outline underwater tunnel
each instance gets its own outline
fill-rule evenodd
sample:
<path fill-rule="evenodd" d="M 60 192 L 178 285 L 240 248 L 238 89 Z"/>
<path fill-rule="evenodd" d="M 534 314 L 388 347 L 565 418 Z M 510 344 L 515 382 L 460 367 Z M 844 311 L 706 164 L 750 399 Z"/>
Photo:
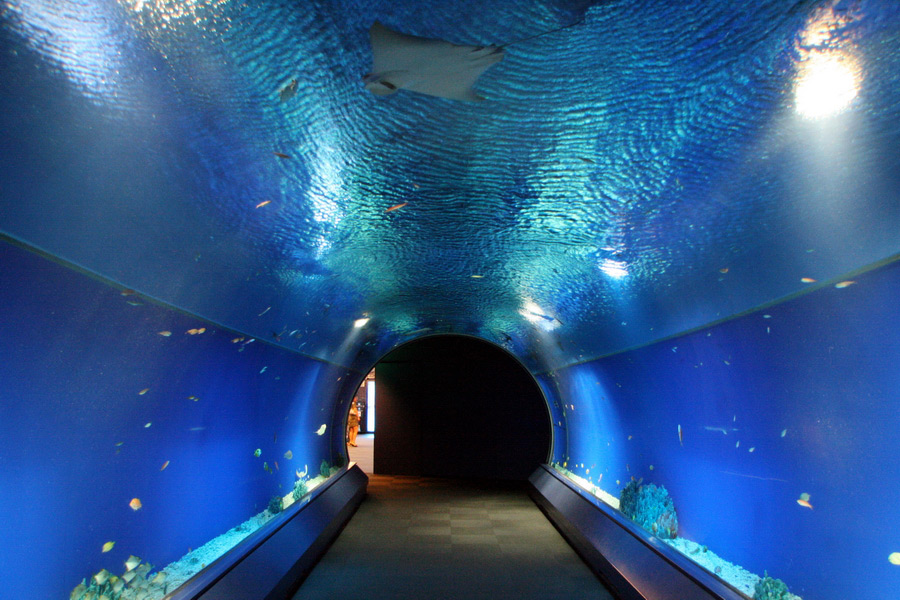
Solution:
<path fill-rule="evenodd" d="M 504 584 L 521 597 L 579 597 L 845 600 L 893 600 L 900 585 L 900 370 L 900 4 L 892 0 L 647 1 L 643 0 L 428 1 L 0 0 L 0 515 L 0 598 L 133 600 L 303 597 L 342 540 L 384 540 L 399 557 L 413 538 L 385 520 L 416 512 L 409 495 L 462 503 L 424 536 L 447 544 L 417 558 L 449 569 L 477 553 L 464 537 L 478 534 L 499 547 L 516 522 L 527 531 L 553 525 L 594 575 L 584 580 L 567 561 L 528 540 L 494 553 L 529 574 L 528 585 L 486 573 L 478 585 Z M 344 437 L 350 403 L 374 366 L 385 429 L 375 431 L 375 474 L 350 462 Z M 418 597 L 412 583 L 397 596 Z M 452 521 L 470 511 L 481 519 Z"/>

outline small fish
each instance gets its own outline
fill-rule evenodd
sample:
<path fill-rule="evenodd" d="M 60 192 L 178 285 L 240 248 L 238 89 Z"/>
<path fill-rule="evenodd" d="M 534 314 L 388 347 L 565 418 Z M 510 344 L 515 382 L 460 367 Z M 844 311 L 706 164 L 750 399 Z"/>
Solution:
<path fill-rule="evenodd" d="M 765 319 L 770 319 L 773 317 L 769 314 L 764 314 L 763 317 Z"/>
<path fill-rule="evenodd" d="M 271 471 L 270 470 L 267 462 L 264 462 L 263 465 L 263 469 L 267 472 Z"/>
<path fill-rule="evenodd" d="M 739 439 L 736 443 L 735 448 L 739 448 L 740 447 L 740 443 Z"/>
<path fill-rule="evenodd" d="M 125 562 L 126 570 L 130 572 L 136 568 L 141 562 L 141 559 L 135 556 L 131 555 Z"/>
<path fill-rule="evenodd" d="M 277 157 L 284 159 L 289 159 L 293 158 L 289 155 L 281 152 L 276 151 L 272 153 Z"/>
<path fill-rule="evenodd" d="M 315 433 L 320 436 L 324 434 L 327 428 L 327 424 L 322 424 Z"/>
<path fill-rule="evenodd" d="M 649 470 L 653 471 L 654 469 L 654 465 L 650 465 L 649 468 Z"/>
<path fill-rule="evenodd" d="M 149 422 L 144 425 L 144 428 L 148 428 L 151 427 L 152 423 L 153 422 Z"/>
<path fill-rule="evenodd" d="M 142 306 L 143 304 L 142 302 L 136 299 L 130 299 L 126 301 L 126 303 L 132 306 Z"/>
<path fill-rule="evenodd" d="M 123 289 L 120 293 L 121 296 L 131 296 L 136 294 L 136 291 L 132 289 Z"/>
<path fill-rule="evenodd" d="M 780 437 L 783 438 L 785 437 L 787 433 L 787 429 L 785 429 L 781 431 Z"/>
<path fill-rule="evenodd" d="M 159 335 L 165 337 L 170 337 L 172 334 L 172 332 L 168 330 L 164 330 L 158 332 Z"/>
<path fill-rule="evenodd" d="M 387 208 L 385 212 L 390 212 L 398 210 L 408 205 L 408 202 L 404 202 L 392 206 L 388 208 Z"/>
<path fill-rule="evenodd" d="M 192 432 L 197 432 L 202 431 L 206 429 L 206 427 L 193 427 L 188 430 Z"/>
<path fill-rule="evenodd" d="M 259 312 L 258 316 L 262 316 L 268 312 L 271 308 L 271 306 L 268 307 L 260 313 Z"/>
<path fill-rule="evenodd" d="M 291 450 L 288 450 L 288 451 L 284 453 L 284 458 L 288 460 L 290 460 L 293 458 L 293 454 Z"/>
<path fill-rule="evenodd" d="M 620 480 L 616 480 L 616 485 L 620 485 Z"/>
<path fill-rule="evenodd" d="M 231 343 L 238 343 L 243 341 L 246 339 L 243 337 L 236 337 L 231 340 Z"/>
<path fill-rule="evenodd" d="M 150 583 L 158 585 L 160 585 L 165 582 L 166 578 L 166 573 L 165 573 L 161 571 L 156 574 L 156 575 L 151 581 Z"/>
<path fill-rule="evenodd" d="M 633 436 L 631 435 L 630 434 L 627 438 L 627 440 L 629 440 L 633 439 Z"/>
<path fill-rule="evenodd" d="M 132 510 L 136 511 L 140 509 L 142 505 L 141 501 L 137 498 L 135 497 L 129 502 L 129 506 Z"/>
<path fill-rule="evenodd" d="M 191 400 L 196 402 L 199 401 L 199 397 L 192 395 L 187 397 L 188 400 Z"/>
<path fill-rule="evenodd" d="M 125 442 L 118 442 L 114 445 L 117 447 L 121 447 L 124 443 Z"/>
<path fill-rule="evenodd" d="M 145 388 L 138 392 L 138 396 L 139 395 L 143 396 L 144 395 L 148 392 L 150 388 Z"/>
<path fill-rule="evenodd" d="M 280 470 L 279 466 L 277 461 L 273 461 L 276 470 Z"/>
<path fill-rule="evenodd" d="M 725 268 L 718 269 L 721 274 L 725 274 L 729 272 L 729 268 L 725 267 Z"/>
<path fill-rule="evenodd" d="M 808 499 L 799 498 L 796 502 L 801 506 L 808 508 L 812 510 L 814 508 L 811 504 Z"/>
<path fill-rule="evenodd" d="M 835 285 L 834 287 L 838 289 L 843 289 L 855 284 L 857 282 L 852 280 L 846 280 L 848 281 L 843 281 L 836 284 Z"/>
<path fill-rule="evenodd" d="M 266 200 L 259 203 L 254 207 L 257 208 L 257 209 L 265 206 L 271 203 L 273 201 L 269 200 Z"/>
<path fill-rule="evenodd" d="M 900 552 L 894 552 L 889 555 L 888 560 L 891 564 L 900 566 Z"/>
<path fill-rule="evenodd" d="M 261 374 L 262 374 L 267 370 L 267 366 L 265 366 L 258 372 Z"/>
<path fill-rule="evenodd" d="M 110 577 L 110 573 L 106 569 L 102 569 L 102 570 L 94 575 L 92 579 L 95 581 L 98 586 L 102 586 L 108 581 Z"/>
<path fill-rule="evenodd" d="M 578 156 L 577 158 L 583 162 L 589 164 L 597 164 L 595 160 L 586 157 Z"/>
<path fill-rule="evenodd" d="M 683 432 L 680 424 L 678 424 L 677 431 L 680 445 L 683 447 Z"/>
<path fill-rule="evenodd" d="M 196 335 L 204 333 L 207 330 L 204 328 L 193 328 L 186 331 L 186 333 L 190 335 Z"/>
<path fill-rule="evenodd" d="M 282 103 L 292 98 L 296 95 L 298 87 L 298 83 L 297 79 L 293 79 L 279 91 L 279 98 Z"/>
<path fill-rule="evenodd" d="M 728 366 L 730 366 L 731 363 L 729 361 L 725 360 L 723 360 L 723 363 Z"/>
<path fill-rule="evenodd" d="M 801 277 L 801 282 L 806 283 L 812 283 L 816 282 L 816 280 L 812 278 L 807 277 L 803 277 L 802 279 Z"/>
<path fill-rule="evenodd" d="M 115 545 L 115 541 L 109 541 L 105 543 L 104 543 L 102 547 L 102 553 L 106 553 L 112 550 Z"/>
<path fill-rule="evenodd" d="M 261 448 L 260 450 L 259 448 L 254 451 L 254 456 L 256 457 L 260 457 L 261 455 Z"/>
<path fill-rule="evenodd" d="M 301 479 L 307 476 L 308 472 L 308 465 L 304 465 L 304 471 L 302 471 L 296 470 L 296 475 L 298 479 Z"/>
<path fill-rule="evenodd" d="M 476 279 L 484 278 L 484 275 L 472 275 L 469 277 Z"/>
<path fill-rule="evenodd" d="M 160 469 L 160 471 L 164 471 L 167 468 L 170 463 L 169 459 L 168 461 L 167 459 L 163 464 Z"/>
<path fill-rule="evenodd" d="M 755 447 L 750 447 L 748 450 L 749 453 L 753 453 L 755 451 Z"/>

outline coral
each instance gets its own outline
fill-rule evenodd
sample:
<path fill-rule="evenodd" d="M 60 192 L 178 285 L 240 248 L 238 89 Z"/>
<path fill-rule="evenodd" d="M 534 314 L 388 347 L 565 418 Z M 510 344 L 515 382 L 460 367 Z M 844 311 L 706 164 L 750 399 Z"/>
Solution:
<path fill-rule="evenodd" d="M 323 459 L 320 466 L 320 475 L 324 478 L 329 478 L 332 472 L 331 465 L 328 461 Z"/>
<path fill-rule="evenodd" d="M 663 539 L 671 539 L 677 537 L 678 523 L 673 501 L 664 487 L 653 484 L 642 485 L 642 480 L 635 481 L 631 480 L 622 491 L 620 497 L 620 510 L 624 515 L 655 535 Z"/>
<path fill-rule="evenodd" d="M 292 494 L 293 499 L 297 501 L 299 500 L 308 493 L 308 488 L 307 483 L 305 479 L 300 479 L 295 482 Z"/>
<path fill-rule="evenodd" d="M 268 507 L 269 512 L 274 515 L 279 513 L 284 509 L 283 503 L 283 499 L 280 495 L 276 495 L 271 498 Z"/>
<path fill-rule="evenodd" d="M 791 600 L 793 597 L 789 592 L 788 588 L 782 580 L 769 577 L 766 572 L 764 577 L 759 580 L 755 586 L 753 600 Z"/>

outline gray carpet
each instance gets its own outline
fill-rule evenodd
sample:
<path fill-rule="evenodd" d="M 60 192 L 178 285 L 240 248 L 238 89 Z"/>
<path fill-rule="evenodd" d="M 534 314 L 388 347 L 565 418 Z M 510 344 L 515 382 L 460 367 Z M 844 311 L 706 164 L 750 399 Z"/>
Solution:
<path fill-rule="evenodd" d="M 532 502 L 522 487 L 420 478 L 370 475 L 369 494 L 351 521 L 296 594 L 293 600 L 334 599 L 439 599 L 612 599 L 609 593 Z"/>

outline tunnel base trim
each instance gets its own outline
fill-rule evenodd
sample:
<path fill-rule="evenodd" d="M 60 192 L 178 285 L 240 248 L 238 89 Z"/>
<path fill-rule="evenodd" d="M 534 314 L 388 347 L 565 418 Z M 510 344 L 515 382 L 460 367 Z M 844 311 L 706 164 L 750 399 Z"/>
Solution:
<path fill-rule="evenodd" d="M 565 479 L 546 463 L 537 468 L 529 478 L 529 493 L 533 500 L 599 578 L 622 600 L 669 600 L 676 597 L 682 600 L 747 600 L 744 595 L 677 552 L 612 509 L 586 497 L 587 493 Z"/>
<path fill-rule="evenodd" d="M 366 495 L 368 478 L 356 464 L 332 477 L 313 492 L 309 502 L 295 505 L 296 509 L 287 509 L 282 517 L 275 519 L 176 590 L 166 596 L 164 600 L 269 600 L 288 598 L 294 593 L 352 516 Z"/>

